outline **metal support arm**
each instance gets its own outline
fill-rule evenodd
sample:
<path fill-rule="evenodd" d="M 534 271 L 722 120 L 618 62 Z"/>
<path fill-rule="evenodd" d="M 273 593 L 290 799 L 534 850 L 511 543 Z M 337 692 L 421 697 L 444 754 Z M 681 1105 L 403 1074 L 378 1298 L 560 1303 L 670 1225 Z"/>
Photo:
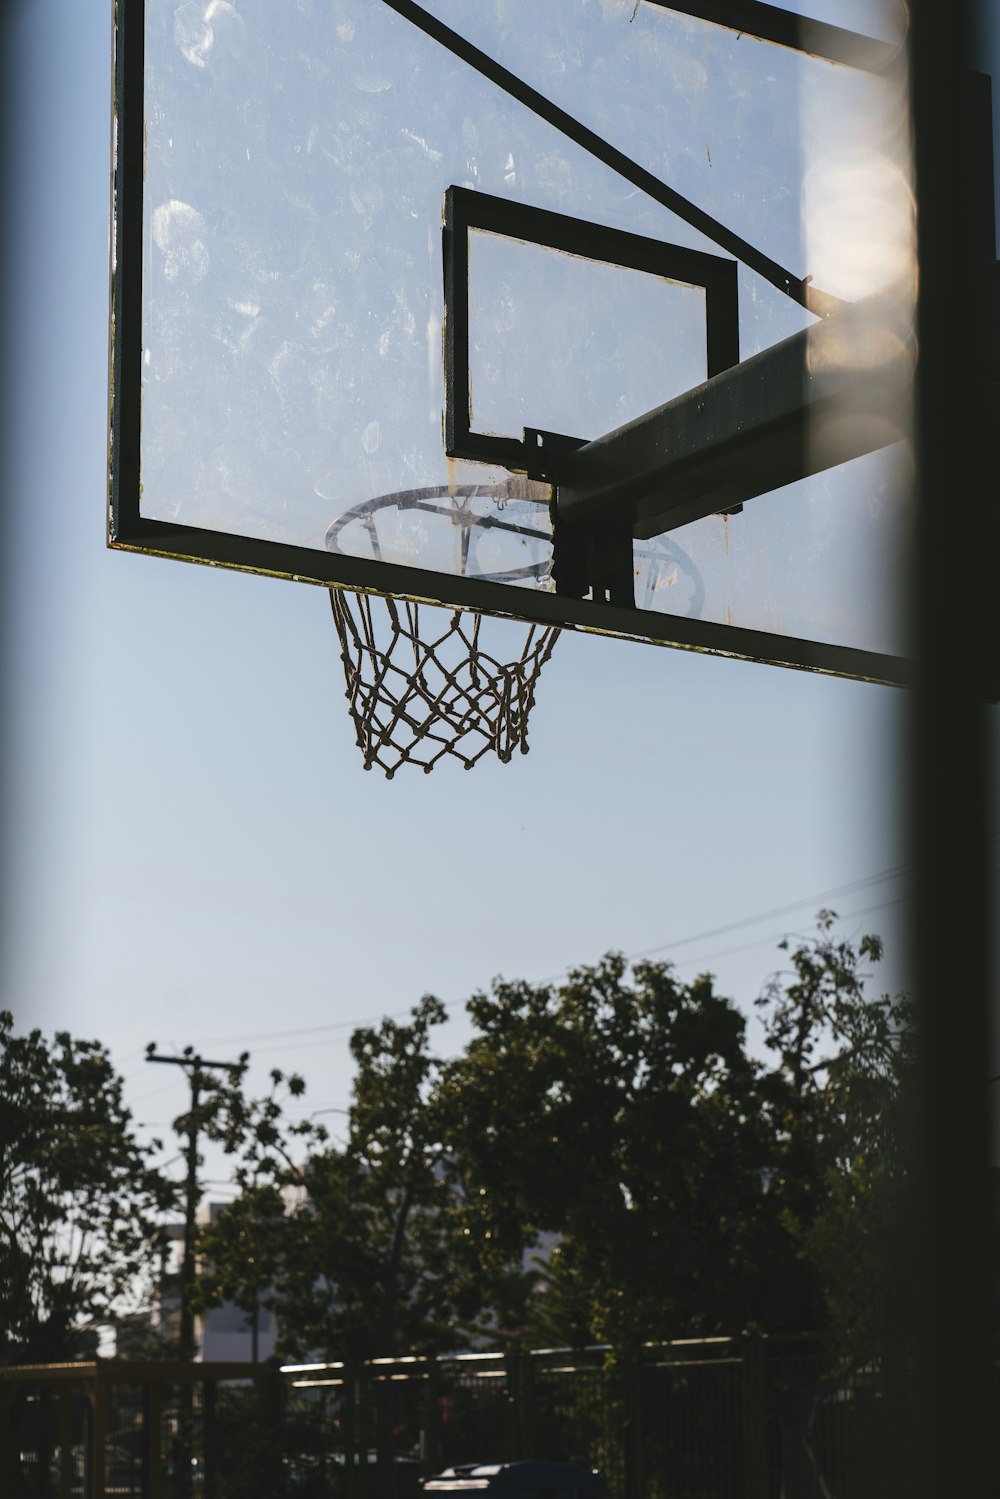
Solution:
<path fill-rule="evenodd" d="M 556 504 L 559 525 L 567 529 L 613 523 L 639 538 L 652 537 L 889 444 L 906 435 L 909 391 L 915 355 L 907 299 L 882 294 L 863 300 L 723 372 L 664 405 L 579 448 L 561 463 Z"/>

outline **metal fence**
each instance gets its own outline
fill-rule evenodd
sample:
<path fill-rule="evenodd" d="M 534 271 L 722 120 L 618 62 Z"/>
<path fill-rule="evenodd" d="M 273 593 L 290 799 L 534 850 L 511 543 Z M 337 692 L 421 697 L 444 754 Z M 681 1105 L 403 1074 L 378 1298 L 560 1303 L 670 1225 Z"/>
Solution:
<path fill-rule="evenodd" d="M 886 1489 L 882 1465 L 887 1403 L 885 1375 L 877 1368 L 837 1375 L 816 1339 L 716 1339 L 649 1346 L 637 1362 L 618 1362 L 607 1349 L 392 1359 L 295 1367 L 134 1363 L 124 1361 L 0 1370 L 0 1492 L 14 1499 L 338 1499 L 413 1499 L 424 1477 L 454 1463 L 542 1458 L 576 1460 L 603 1472 L 615 1499 L 874 1499 Z"/>

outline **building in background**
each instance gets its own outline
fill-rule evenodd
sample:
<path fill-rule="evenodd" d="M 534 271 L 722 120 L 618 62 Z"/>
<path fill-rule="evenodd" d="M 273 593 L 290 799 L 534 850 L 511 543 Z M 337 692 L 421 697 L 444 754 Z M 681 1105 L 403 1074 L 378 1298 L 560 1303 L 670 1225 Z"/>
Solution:
<path fill-rule="evenodd" d="M 274 1355 L 277 1338 L 276 1319 L 269 1309 L 260 1306 L 255 1317 L 228 1302 L 195 1317 L 196 1359 L 200 1362 L 265 1362 Z M 119 1356 L 136 1357 L 147 1355 L 151 1344 L 161 1346 L 178 1341 L 180 1332 L 180 1267 L 183 1256 L 184 1224 L 175 1222 L 166 1227 L 169 1243 L 161 1258 L 155 1298 L 150 1312 L 123 1318 L 116 1324 L 116 1352 Z M 208 1226 L 228 1204 L 208 1201 L 198 1210 L 197 1221 L 200 1227 Z"/>

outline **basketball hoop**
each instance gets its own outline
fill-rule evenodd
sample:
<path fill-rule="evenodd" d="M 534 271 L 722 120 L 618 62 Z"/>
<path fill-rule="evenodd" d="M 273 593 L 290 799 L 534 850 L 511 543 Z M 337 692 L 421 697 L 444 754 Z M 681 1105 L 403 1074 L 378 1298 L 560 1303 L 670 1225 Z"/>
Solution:
<path fill-rule="evenodd" d="M 394 598 L 330 589 L 331 607 L 340 642 L 349 708 L 366 771 L 377 765 L 390 780 L 402 764 L 415 764 L 428 774 L 443 757 L 453 756 L 469 770 L 491 751 L 504 763 L 528 749 L 527 728 L 539 675 L 560 633 L 558 627 L 529 626 L 518 655 L 511 656 L 511 635 L 526 628 L 511 621 Z M 545 587 L 551 564 L 551 533 L 547 525 L 547 488 L 518 479 L 499 485 L 440 486 L 378 497 L 343 515 L 326 533 L 329 550 L 354 555 L 362 548 L 381 558 L 406 552 L 408 526 L 447 523 L 448 542 L 457 544 L 464 575 Z"/>

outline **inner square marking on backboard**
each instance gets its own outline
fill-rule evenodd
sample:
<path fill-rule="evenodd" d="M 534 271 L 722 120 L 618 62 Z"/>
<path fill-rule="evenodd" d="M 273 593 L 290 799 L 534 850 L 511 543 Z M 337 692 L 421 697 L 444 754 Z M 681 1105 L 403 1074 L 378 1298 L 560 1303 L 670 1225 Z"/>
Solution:
<path fill-rule="evenodd" d="M 519 438 L 475 431 L 470 421 L 470 233 L 477 231 L 557 251 L 586 260 L 648 273 L 664 280 L 703 288 L 705 295 L 706 366 L 709 378 L 736 364 L 739 360 L 737 266 L 735 261 L 452 185 L 445 194 L 443 241 L 445 394 L 445 446 L 448 457 L 501 465 L 517 471 L 533 471 L 538 454 L 526 433 Z"/>
<path fill-rule="evenodd" d="M 615 429 L 707 379 L 705 288 L 479 230 L 470 232 L 470 426 L 489 435 L 521 436 L 526 427 L 593 437 Z"/>

